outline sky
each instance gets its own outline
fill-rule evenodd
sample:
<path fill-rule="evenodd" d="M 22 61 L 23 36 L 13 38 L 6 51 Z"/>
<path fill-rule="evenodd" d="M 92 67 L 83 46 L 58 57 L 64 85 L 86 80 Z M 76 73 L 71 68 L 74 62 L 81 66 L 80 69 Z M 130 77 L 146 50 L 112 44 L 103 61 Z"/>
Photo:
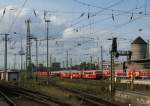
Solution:
<path fill-rule="evenodd" d="M 141 36 L 145 41 L 150 40 L 149 32 L 150 22 L 149 18 L 150 14 L 150 0 L 0 0 L 0 34 L 9 33 L 8 52 L 8 68 L 12 68 L 15 66 L 20 69 L 20 59 L 19 52 L 21 49 L 21 40 L 23 47 L 24 53 L 26 49 L 26 27 L 25 20 L 30 19 L 31 21 L 31 34 L 39 39 L 46 39 L 46 27 L 45 23 L 44 18 L 51 20 L 49 27 L 49 37 L 54 39 L 49 41 L 49 51 L 53 61 L 61 62 L 66 61 L 66 51 L 69 51 L 69 58 L 72 58 L 74 64 L 78 64 L 84 61 L 90 61 L 90 56 L 93 56 L 93 61 L 96 62 L 101 55 L 100 52 L 101 45 L 103 49 L 104 60 L 109 60 L 110 56 L 109 51 L 111 47 L 111 41 L 106 40 L 109 38 L 116 37 L 118 38 L 118 50 L 130 50 L 131 43 L 136 37 Z M 46 41 L 38 41 L 39 59 L 39 63 L 46 64 Z M 1 35 L 0 40 L 0 68 L 3 68 L 4 64 L 4 46 L 3 35 Z M 35 62 L 35 42 L 36 41 L 32 40 L 32 62 Z M 120 61 L 123 61 L 123 58 L 119 58 Z M 47 15 L 44 16 L 44 10 Z M 16 59 L 14 54 L 17 54 Z M 24 57 L 24 63 L 25 61 L 25 55 Z M 14 63 L 16 60 L 16 66 Z M 13 33 L 16 32 L 16 34 Z"/>

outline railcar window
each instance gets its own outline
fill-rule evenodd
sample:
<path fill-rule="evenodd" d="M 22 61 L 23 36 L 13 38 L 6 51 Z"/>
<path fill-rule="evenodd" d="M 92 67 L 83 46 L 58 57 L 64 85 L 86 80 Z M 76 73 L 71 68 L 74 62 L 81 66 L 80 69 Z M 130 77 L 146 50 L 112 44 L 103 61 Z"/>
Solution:
<path fill-rule="evenodd" d="M 84 72 L 84 74 L 93 74 L 93 72 Z"/>

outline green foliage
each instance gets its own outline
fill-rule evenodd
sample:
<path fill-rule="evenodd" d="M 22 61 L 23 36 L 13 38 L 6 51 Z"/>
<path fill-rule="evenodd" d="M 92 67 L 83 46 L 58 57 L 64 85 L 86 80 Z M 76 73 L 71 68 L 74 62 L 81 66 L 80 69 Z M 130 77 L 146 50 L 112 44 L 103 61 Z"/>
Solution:
<path fill-rule="evenodd" d="M 32 72 L 32 70 L 35 66 L 34 63 L 32 63 L 27 66 L 27 70 L 28 72 Z"/>
<path fill-rule="evenodd" d="M 83 70 L 87 70 L 94 69 L 92 70 L 98 69 L 98 65 L 96 65 L 92 63 L 81 62 L 83 63 L 80 64 L 80 68 Z"/>
<path fill-rule="evenodd" d="M 43 67 L 45 66 L 41 63 L 40 62 L 39 67 Z"/>

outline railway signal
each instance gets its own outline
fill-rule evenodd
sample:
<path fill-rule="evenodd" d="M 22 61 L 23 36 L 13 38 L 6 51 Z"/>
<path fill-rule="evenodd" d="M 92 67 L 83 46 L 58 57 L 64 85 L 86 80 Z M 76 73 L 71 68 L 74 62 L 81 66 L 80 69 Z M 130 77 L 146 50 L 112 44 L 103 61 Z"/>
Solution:
<path fill-rule="evenodd" d="M 112 47 L 110 52 L 111 58 L 110 56 L 111 60 L 110 59 L 111 65 L 110 63 L 111 67 L 111 71 L 110 74 L 111 72 L 110 82 L 109 90 L 110 88 L 110 94 L 113 98 L 114 91 L 115 89 L 115 85 L 113 79 L 114 65 L 114 57 L 118 57 L 117 44 L 117 38 L 116 37 L 112 37 L 114 38 L 110 38 L 106 40 L 112 40 L 112 46 L 111 44 Z"/>
<path fill-rule="evenodd" d="M 126 72 L 127 69 L 126 62 L 123 62 L 123 72 Z"/>
<path fill-rule="evenodd" d="M 112 48 L 111 52 L 113 52 L 117 53 L 117 38 L 115 36 L 112 40 Z"/>
<path fill-rule="evenodd" d="M 127 56 L 127 58 L 128 62 L 131 58 L 132 52 L 130 51 L 118 51 L 117 48 L 117 38 L 115 37 L 111 39 L 107 39 L 109 40 L 112 40 L 112 48 L 110 53 L 111 55 L 111 79 L 110 90 L 111 96 L 113 96 L 115 89 L 115 84 L 113 80 L 113 76 L 114 78 L 113 73 L 115 69 L 114 68 L 114 57 L 118 58 L 120 56 Z M 123 71 L 126 72 L 126 68 L 127 68 L 125 65 L 125 61 L 123 64 Z"/>

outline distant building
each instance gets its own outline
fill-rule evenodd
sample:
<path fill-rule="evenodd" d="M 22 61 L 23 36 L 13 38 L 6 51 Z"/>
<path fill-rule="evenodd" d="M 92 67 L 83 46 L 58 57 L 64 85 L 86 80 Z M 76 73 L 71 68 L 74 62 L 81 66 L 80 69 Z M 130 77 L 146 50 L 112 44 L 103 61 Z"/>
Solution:
<path fill-rule="evenodd" d="M 17 72 L 13 71 L 9 71 L 9 69 L 6 73 L 6 74 L 5 76 L 5 71 L 1 71 L 0 74 L 0 79 L 3 80 L 10 81 L 14 81 L 19 80 L 19 72 L 15 71 Z M 5 80 L 5 78 L 6 78 L 6 79 Z"/>
<path fill-rule="evenodd" d="M 150 69 L 150 65 L 149 52 L 149 43 L 148 43 L 141 38 L 142 37 L 137 37 L 131 44 L 131 48 L 132 54 L 131 59 L 130 63 L 131 62 L 129 66 L 130 69 L 141 69 L 146 68 Z"/>

